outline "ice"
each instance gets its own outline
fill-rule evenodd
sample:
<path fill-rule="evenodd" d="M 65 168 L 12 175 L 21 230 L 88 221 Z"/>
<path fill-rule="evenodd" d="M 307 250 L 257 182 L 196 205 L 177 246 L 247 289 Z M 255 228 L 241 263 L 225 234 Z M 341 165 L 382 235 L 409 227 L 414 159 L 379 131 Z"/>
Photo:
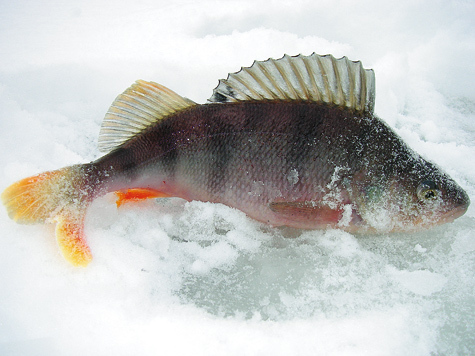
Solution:
<path fill-rule="evenodd" d="M 457 222 L 414 234 L 353 235 L 339 230 L 311 231 L 268 227 L 247 217 L 243 212 L 222 205 L 171 199 L 153 200 L 116 208 L 113 194 L 97 199 L 87 212 L 86 232 L 95 260 L 85 269 L 70 267 L 60 255 L 51 225 L 17 225 L 0 210 L 0 285 L 0 355 L 382 355 L 467 355 L 475 353 L 475 217 L 473 205 Z M 136 2 L 79 1 L 69 2 L 3 2 L 0 6 L 0 142 L 1 156 L 0 190 L 16 180 L 36 173 L 98 158 L 97 141 L 101 120 L 114 98 L 137 79 L 156 81 L 201 104 L 210 96 L 219 79 L 257 60 L 314 52 L 363 60 L 364 67 L 376 69 L 376 112 L 414 149 L 439 165 L 463 186 L 475 202 L 475 125 L 474 4 L 469 1 L 436 2 L 430 1 L 304 1 L 181 1 L 146 1 Z M 289 180 L 297 180 L 302 173 L 291 172 Z"/>
<path fill-rule="evenodd" d="M 403 271 L 395 270 L 394 273 L 394 278 L 405 288 L 416 294 L 425 296 L 429 296 L 434 293 L 442 290 L 447 281 L 447 278 L 440 274 L 430 272 L 426 270 L 411 271 Z"/>

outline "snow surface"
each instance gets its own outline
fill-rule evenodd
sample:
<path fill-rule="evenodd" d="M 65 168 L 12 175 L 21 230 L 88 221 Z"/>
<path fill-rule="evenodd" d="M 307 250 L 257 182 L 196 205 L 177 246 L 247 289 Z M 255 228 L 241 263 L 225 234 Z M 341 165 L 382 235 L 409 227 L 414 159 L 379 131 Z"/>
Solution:
<path fill-rule="evenodd" d="M 475 354 L 475 207 L 454 223 L 416 234 L 356 236 L 340 231 L 301 231 L 269 228 L 226 206 L 176 200 L 149 201 L 117 210 L 110 195 L 97 200 L 89 211 L 85 228 L 95 259 L 86 270 L 69 266 L 58 253 L 52 226 L 14 224 L 3 211 L 0 215 L 0 355 L 462 355 Z M 257 59 L 314 52 L 362 60 L 366 68 L 375 68 L 377 81 L 376 110 L 413 148 L 442 167 L 465 188 L 475 202 L 475 62 L 475 3 L 471 0 L 325 1 L 207 1 L 16 1 L 0 1 L 0 190 L 22 177 L 99 157 L 96 142 L 102 117 L 115 97 L 138 78 L 156 81 L 198 102 L 205 102 L 220 79 Z"/>

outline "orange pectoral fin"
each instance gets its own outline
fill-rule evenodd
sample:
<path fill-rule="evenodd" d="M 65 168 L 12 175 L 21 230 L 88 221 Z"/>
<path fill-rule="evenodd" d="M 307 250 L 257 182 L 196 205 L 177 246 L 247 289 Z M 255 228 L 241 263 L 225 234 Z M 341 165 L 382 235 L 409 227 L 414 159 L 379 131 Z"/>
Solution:
<path fill-rule="evenodd" d="M 118 208 L 123 204 L 129 202 L 135 202 L 145 200 L 151 198 L 158 198 L 169 197 L 169 195 L 164 193 L 157 190 L 146 188 L 133 188 L 135 189 L 122 190 L 114 192 L 118 198 L 116 202 Z"/>
<path fill-rule="evenodd" d="M 77 219 L 72 217 L 68 214 L 62 214 L 64 215 L 59 215 L 54 219 L 57 223 L 56 228 L 56 238 L 61 251 L 66 260 L 75 266 L 86 267 L 92 259 L 92 255 L 89 247 L 87 244 L 84 233 L 84 218 L 82 217 Z"/>
<path fill-rule="evenodd" d="M 274 202 L 269 204 L 270 209 L 275 213 L 281 215 L 283 219 L 297 223 L 300 223 L 302 227 L 306 227 L 315 228 L 327 226 L 334 226 L 339 222 L 343 214 L 343 210 L 338 208 L 332 208 L 327 205 L 309 201 L 305 201 L 303 202 Z"/>

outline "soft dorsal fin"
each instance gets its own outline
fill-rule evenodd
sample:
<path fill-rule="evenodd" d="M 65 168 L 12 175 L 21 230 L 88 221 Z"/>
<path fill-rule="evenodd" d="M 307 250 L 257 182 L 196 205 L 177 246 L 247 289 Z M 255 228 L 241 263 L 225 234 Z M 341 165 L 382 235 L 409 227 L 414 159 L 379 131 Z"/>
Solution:
<path fill-rule="evenodd" d="M 183 97 L 163 86 L 153 82 L 148 82 L 139 80 L 117 97 L 110 107 L 104 118 L 99 135 L 99 149 L 103 152 L 108 152 L 119 146 L 141 131 L 167 116 L 197 104 L 191 100 Z"/>
<path fill-rule="evenodd" d="M 351 61 L 346 57 L 337 59 L 330 55 L 321 56 L 314 53 L 309 56 L 300 55 L 293 57 L 286 55 L 279 59 L 269 59 L 265 61 L 255 61 L 251 67 L 243 67 L 239 72 L 229 74 L 227 79 L 222 79 L 214 90 L 209 102 L 234 102 L 254 100 L 280 100 L 289 101 L 298 100 L 311 101 L 339 106 L 357 112 L 367 112 L 372 113 L 374 108 L 375 79 L 373 70 L 364 69 L 360 61 Z"/>

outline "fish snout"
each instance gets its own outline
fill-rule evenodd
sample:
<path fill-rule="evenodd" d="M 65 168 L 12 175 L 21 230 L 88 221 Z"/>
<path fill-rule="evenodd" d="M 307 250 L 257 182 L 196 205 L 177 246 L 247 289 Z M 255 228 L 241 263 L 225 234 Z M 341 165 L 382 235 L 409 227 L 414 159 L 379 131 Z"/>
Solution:
<path fill-rule="evenodd" d="M 449 222 L 454 220 L 464 215 L 468 208 L 470 204 L 470 199 L 467 193 L 461 188 L 459 186 L 457 190 L 447 191 L 450 198 L 447 205 L 447 211 L 443 215 L 443 220 Z"/>

